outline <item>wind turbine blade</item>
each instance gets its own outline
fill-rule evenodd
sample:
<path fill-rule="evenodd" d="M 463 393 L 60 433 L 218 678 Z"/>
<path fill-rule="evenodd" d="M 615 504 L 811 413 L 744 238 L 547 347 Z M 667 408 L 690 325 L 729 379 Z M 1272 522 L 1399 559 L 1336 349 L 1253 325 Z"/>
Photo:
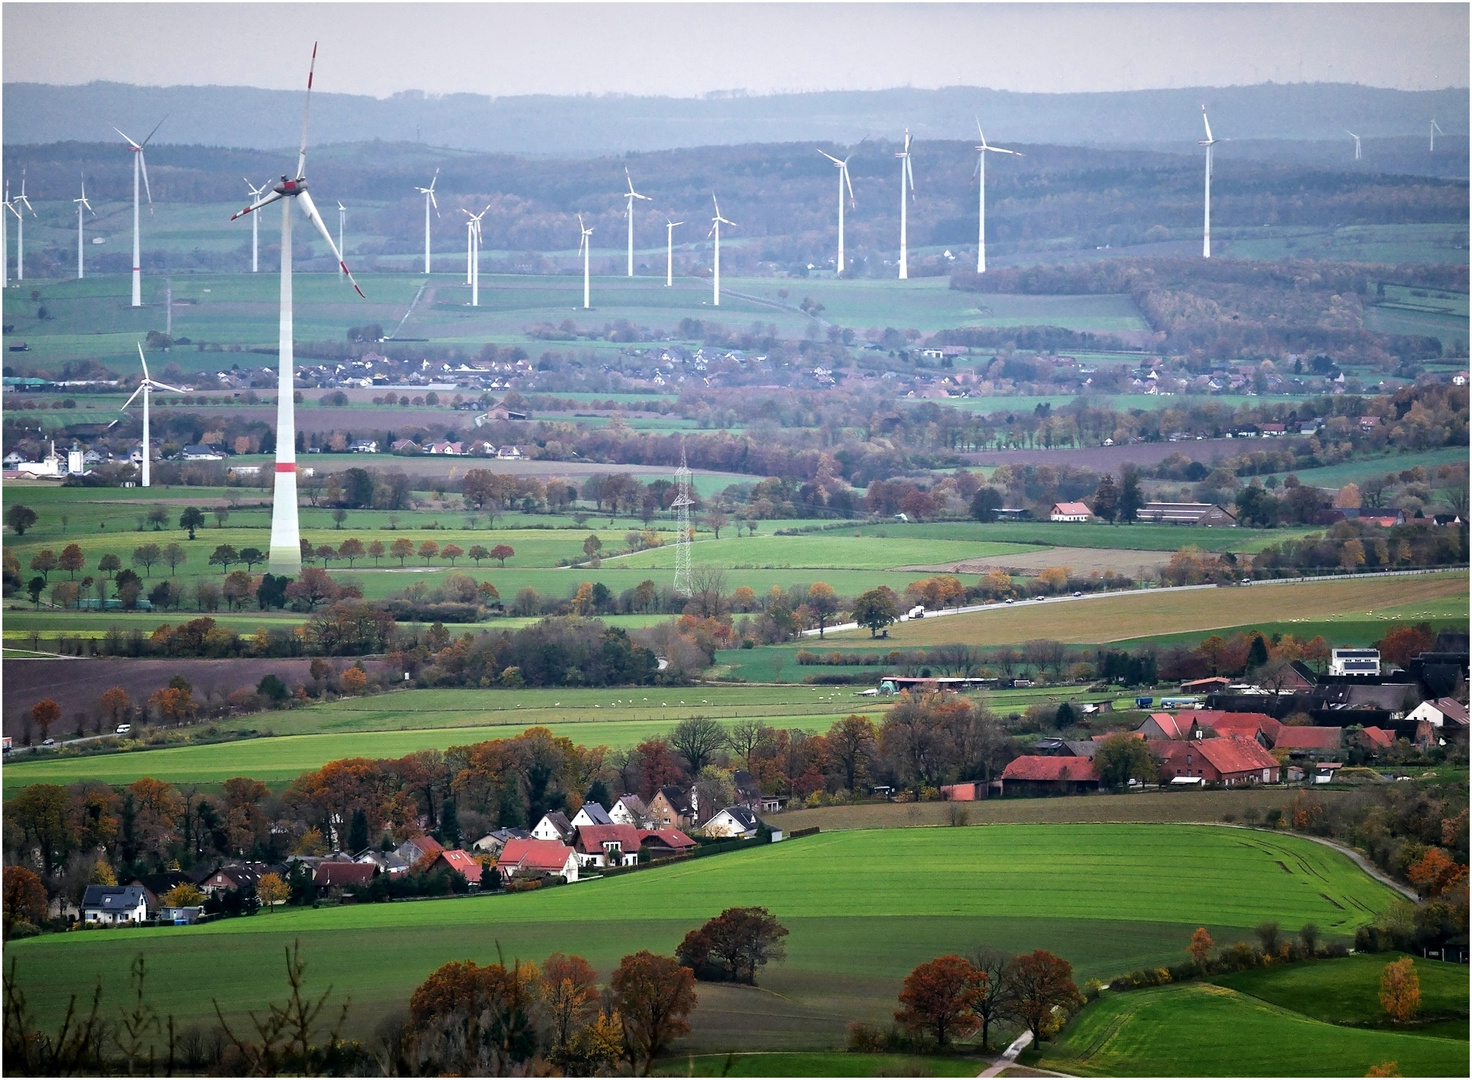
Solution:
<path fill-rule="evenodd" d="M 139 163 L 146 192 L 150 211 L 150 217 L 154 217 L 153 205 L 146 167 L 146 159 L 141 148 L 137 152 L 139 155 Z"/>
<path fill-rule="evenodd" d="M 904 161 L 905 172 L 908 179 L 912 199 L 914 198 L 915 190 L 915 183 L 913 177 L 911 158 L 907 155 Z"/>
<path fill-rule="evenodd" d="M 140 342 L 136 344 L 142 365 L 145 379 L 151 381 L 146 363 L 146 358 Z"/>
<path fill-rule="evenodd" d="M 114 125 L 110 125 L 120 136 L 124 138 L 127 143 L 135 149 L 140 149 L 140 145 L 133 140 Z"/>
<path fill-rule="evenodd" d="M 307 155 L 309 117 L 310 113 L 310 105 L 318 43 L 314 41 L 309 69 L 309 73 L 304 111 L 304 116 L 296 177 L 299 178 L 305 175 L 305 163 Z"/>
<path fill-rule="evenodd" d="M 1207 141 L 1211 142 L 1215 141 L 1212 134 L 1207 117 L 1206 108 L 1203 103 L 1202 108 L 1203 121 L 1205 128 Z"/>
<path fill-rule="evenodd" d="M 143 393 L 148 383 L 141 384 L 120 408 L 119 411 L 125 410 L 136 400 L 139 395 Z"/>
<path fill-rule="evenodd" d="M 156 381 L 150 380 L 150 384 L 155 391 L 162 390 L 178 393 L 186 393 L 186 390 L 166 384 L 161 383 Z"/>
<path fill-rule="evenodd" d="M 167 119 L 167 114 L 165 115 L 145 139 L 139 148 L 140 150 L 148 144 L 159 129 L 164 121 Z"/>
<path fill-rule="evenodd" d="M 817 152 L 837 165 L 844 164 L 838 158 L 818 148 Z"/>
<path fill-rule="evenodd" d="M 436 217 L 440 217 L 440 213 L 438 210 L 437 201 L 434 194 L 432 185 L 427 193 L 431 204 L 436 213 Z"/>
<path fill-rule="evenodd" d="M 245 215 L 259 210 L 265 206 L 284 197 L 281 193 L 270 191 L 254 203 L 232 215 L 230 220 L 233 221 Z"/>
<path fill-rule="evenodd" d="M 297 196 L 298 201 L 325 241 L 337 260 L 343 272 L 355 289 L 360 297 L 367 298 L 356 282 L 337 248 L 327 227 L 314 204 L 308 191 L 302 190 Z"/>
<path fill-rule="evenodd" d="M 345 212 L 345 207 L 339 200 L 337 203 L 337 207 L 340 212 Z"/>
<path fill-rule="evenodd" d="M 841 171 L 841 175 L 847 188 L 851 205 L 854 201 L 854 194 L 849 173 L 846 162 L 844 162 Z"/>

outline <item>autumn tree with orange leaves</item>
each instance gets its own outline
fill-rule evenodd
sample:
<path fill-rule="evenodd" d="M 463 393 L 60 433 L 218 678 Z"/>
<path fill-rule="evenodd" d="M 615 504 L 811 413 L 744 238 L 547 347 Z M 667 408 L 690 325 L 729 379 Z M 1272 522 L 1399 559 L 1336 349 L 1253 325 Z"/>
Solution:
<path fill-rule="evenodd" d="M 633 1069 L 639 1075 L 650 1076 L 654 1060 L 664 1048 L 691 1029 L 687 1019 L 698 1003 L 693 972 L 673 959 L 643 951 L 624 956 L 612 979 L 613 999 L 622 1021 L 626 1049 Z"/>
<path fill-rule="evenodd" d="M 952 953 L 920 964 L 905 979 L 899 999 L 904 1008 L 894 1013 L 896 1019 L 912 1032 L 925 1032 L 934 1036 L 938 1046 L 943 1049 L 951 1039 L 966 1037 L 978 1030 L 981 1022 L 976 1010 L 977 998 L 985 992 L 988 976 L 963 957 Z"/>
<path fill-rule="evenodd" d="M 1400 1023 L 1408 1022 L 1420 1007 L 1419 979 L 1412 958 L 1407 958 L 1387 964 L 1382 970 L 1379 995 L 1382 1006 L 1390 1017 Z"/>

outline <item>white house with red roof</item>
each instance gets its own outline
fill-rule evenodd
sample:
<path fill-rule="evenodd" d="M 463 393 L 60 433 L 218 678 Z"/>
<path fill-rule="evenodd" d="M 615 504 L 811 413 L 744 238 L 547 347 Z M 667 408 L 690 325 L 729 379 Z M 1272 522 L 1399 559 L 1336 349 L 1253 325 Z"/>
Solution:
<path fill-rule="evenodd" d="M 458 873 L 471 885 L 478 886 L 481 882 L 483 868 L 481 863 L 463 849 L 444 849 L 439 852 L 427 868 L 429 873 L 444 867 Z"/>
<path fill-rule="evenodd" d="M 509 881 L 515 877 L 540 873 L 563 878 L 565 882 L 572 883 L 578 881 L 579 863 L 575 849 L 557 840 L 532 839 L 509 839 L 502 849 L 498 868 L 504 879 Z"/>
<path fill-rule="evenodd" d="M 633 826 L 613 824 L 600 825 L 589 824 L 579 826 L 574 847 L 581 869 L 637 866 L 642 841 L 641 830 Z"/>
<path fill-rule="evenodd" d="M 1093 515 L 1089 507 L 1081 501 L 1061 502 L 1053 504 L 1049 519 L 1054 522 L 1086 522 L 1092 519 Z"/>

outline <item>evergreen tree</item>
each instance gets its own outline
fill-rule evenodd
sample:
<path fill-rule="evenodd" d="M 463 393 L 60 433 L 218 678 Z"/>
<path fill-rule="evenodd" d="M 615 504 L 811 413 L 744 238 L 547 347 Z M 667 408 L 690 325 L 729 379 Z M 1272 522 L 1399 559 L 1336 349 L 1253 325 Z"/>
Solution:
<path fill-rule="evenodd" d="M 1101 479 L 1093 498 L 1093 513 L 1097 518 L 1113 523 L 1119 512 L 1119 493 L 1113 474 L 1106 473 Z"/>
<path fill-rule="evenodd" d="M 611 808 L 613 798 L 606 783 L 601 779 L 595 779 L 584 796 L 584 801 L 597 803 L 607 809 Z"/>
<path fill-rule="evenodd" d="M 1118 503 L 1118 514 L 1119 520 L 1126 523 L 1135 521 L 1139 511 L 1145 504 L 1141 493 L 1138 473 L 1132 465 L 1126 465 L 1122 471 L 1121 478 L 1122 482 Z"/>
<path fill-rule="evenodd" d="M 1250 671 L 1265 665 L 1268 661 L 1269 657 L 1266 643 L 1261 635 L 1255 635 L 1250 646 L 1246 668 Z"/>
<path fill-rule="evenodd" d="M 447 795 L 442 799 L 440 823 L 441 842 L 448 848 L 460 848 L 461 839 L 455 799 L 453 795 Z"/>
<path fill-rule="evenodd" d="M 360 808 L 353 811 L 349 825 L 347 851 L 355 854 L 367 849 L 369 845 L 369 830 L 367 817 L 365 812 Z"/>

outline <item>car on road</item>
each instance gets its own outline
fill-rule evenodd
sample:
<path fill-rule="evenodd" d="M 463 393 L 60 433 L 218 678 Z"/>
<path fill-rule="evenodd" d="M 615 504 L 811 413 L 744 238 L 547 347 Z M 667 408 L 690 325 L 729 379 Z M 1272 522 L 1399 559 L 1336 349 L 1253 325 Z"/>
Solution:
<path fill-rule="evenodd" d="M 1081 598 L 1084 594 L 1080 591 L 1074 591 L 1072 595 L 1075 598 Z"/>
<path fill-rule="evenodd" d="M 118 726 L 115 733 L 121 735 L 131 733 L 131 725 L 126 723 Z"/>
<path fill-rule="evenodd" d="M 54 747 L 56 744 L 56 739 L 49 737 L 44 739 L 41 745 L 44 747 Z"/>

